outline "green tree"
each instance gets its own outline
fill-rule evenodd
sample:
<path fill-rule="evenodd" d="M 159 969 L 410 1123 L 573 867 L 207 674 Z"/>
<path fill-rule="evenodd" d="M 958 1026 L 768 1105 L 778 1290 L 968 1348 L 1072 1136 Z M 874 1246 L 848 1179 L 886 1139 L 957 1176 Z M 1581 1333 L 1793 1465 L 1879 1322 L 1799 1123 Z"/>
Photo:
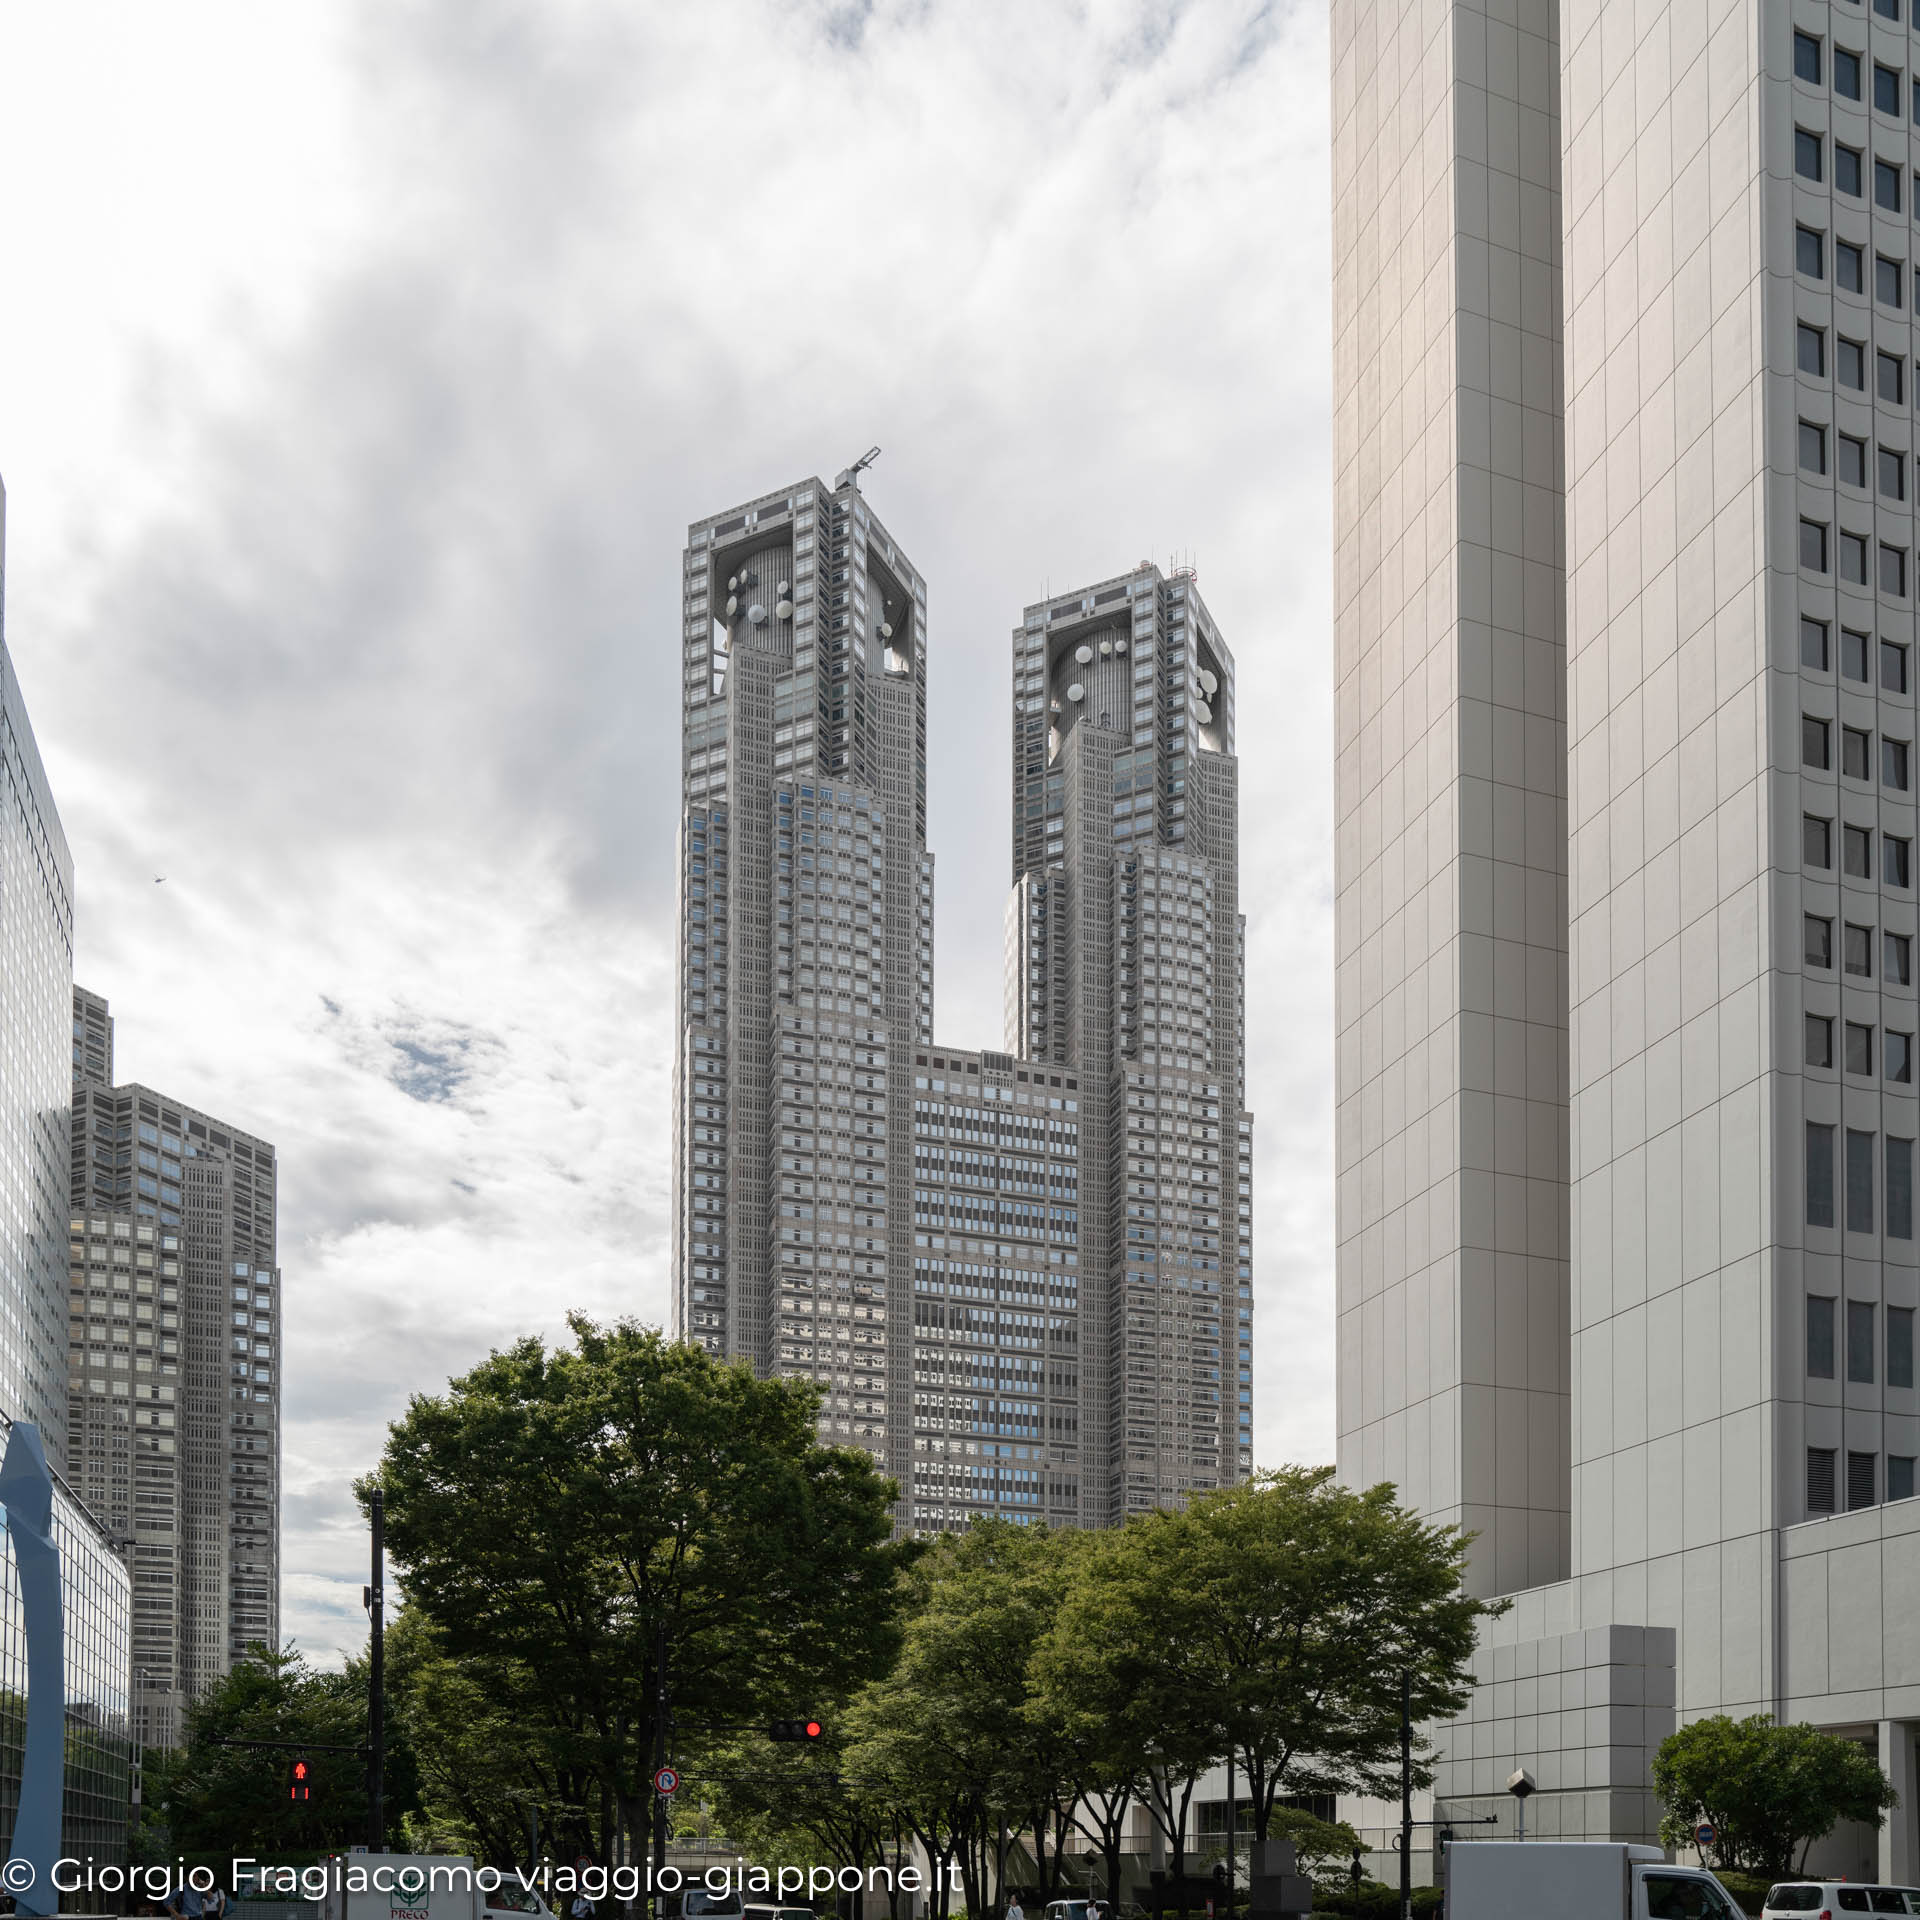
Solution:
<path fill-rule="evenodd" d="M 1455 1528 L 1428 1525 L 1398 1505 L 1389 1485 L 1360 1492 L 1334 1484 L 1332 1468 L 1291 1468 L 1261 1475 L 1248 1485 L 1197 1495 L 1184 1510 L 1145 1514 L 1100 1539 L 1066 1601 L 1036 1666 L 1038 1685 L 1117 1773 L 1136 1768 L 1143 1796 L 1183 1872 L 1182 1835 L 1194 1786 L 1207 1767 L 1231 1752 L 1244 1772 L 1256 1839 L 1267 1838 L 1278 1798 L 1307 1791 L 1397 1792 L 1400 1670 L 1410 1669 L 1415 1722 L 1449 1717 L 1465 1705 L 1476 1622 L 1497 1609 L 1460 1592 L 1466 1540 Z M 1415 1777 L 1431 1779 L 1423 1756 Z"/>
<path fill-rule="evenodd" d="M 1704 1820 L 1714 1825 L 1716 1864 L 1776 1876 L 1803 1870 L 1807 1849 L 1843 1819 L 1877 1827 L 1899 1799 L 1876 1761 L 1854 1740 L 1822 1733 L 1804 1722 L 1779 1727 L 1765 1714 L 1737 1719 L 1721 1714 L 1690 1722 L 1663 1740 L 1652 1769 L 1655 1788 L 1666 1808 L 1661 1831 L 1664 1842 L 1676 1848 L 1693 1846 L 1695 1827 Z"/>
<path fill-rule="evenodd" d="M 1301 1873 L 1326 1887 L 1350 1887 L 1350 1862 L 1365 1849 L 1357 1832 L 1346 1821 L 1327 1821 L 1302 1808 L 1280 1805 L 1272 1810 L 1269 1835 L 1292 1841 Z"/>
<path fill-rule="evenodd" d="M 367 1674 L 364 1659 L 339 1672 L 316 1672 L 291 1644 L 278 1653 L 260 1644 L 188 1709 L 184 1744 L 172 1754 L 148 1756 L 144 1800 L 156 1808 L 182 1853 L 247 1854 L 263 1859 L 363 1842 L 367 1836 L 366 1761 L 359 1752 L 324 1752 L 325 1747 L 360 1749 L 367 1739 Z M 385 1809 L 393 1835 L 418 1804 L 412 1757 L 402 1738 L 388 1746 Z M 311 1799 L 297 1803 L 290 1798 L 290 1768 L 310 1742 Z"/>
<path fill-rule="evenodd" d="M 510 1688 L 553 1767 L 593 1780 L 601 1858 L 644 1829 L 654 1751 L 659 1664 L 664 1655 L 675 1725 L 696 1735 L 701 1722 L 784 1717 L 882 1670 L 896 1643 L 896 1575 L 913 1550 L 891 1540 L 891 1487 L 863 1450 L 816 1445 L 817 1388 L 805 1383 L 765 1379 L 628 1322 L 606 1329 L 574 1315 L 570 1350 L 528 1338 L 452 1382 L 444 1396 L 418 1396 L 392 1430 L 377 1480 L 386 1494 L 387 1538 L 409 1606 L 421 1610 L 445 1655 Z"/>

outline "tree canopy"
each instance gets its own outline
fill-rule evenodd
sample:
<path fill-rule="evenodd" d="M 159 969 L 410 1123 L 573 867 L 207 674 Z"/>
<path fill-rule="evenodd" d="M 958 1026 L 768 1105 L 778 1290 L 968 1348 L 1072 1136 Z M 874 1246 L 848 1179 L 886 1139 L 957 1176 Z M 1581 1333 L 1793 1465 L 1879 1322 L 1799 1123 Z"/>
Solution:
<path fill-rule="evenodd" d="M 1666 1809 L 1661 1830 L 1663 1841 L 1676 1849 L 1693 1847 L 1696 1827 L 1705 1820 L 1715 1828 L 1714 1859 L 1719 1866 L 1775 1876 L 1802 1871 L 1807 1848 L 1845 1819 L 1877 1827 L 1898 1798 L 1877 1762 L 1854 1740 L 1824 1733 L 1803 1722 L 1780 1726 L 1763 1714 L 1740 1719 L 1720 1714 L 1690 1722 L 1663 1740 L 1652 1769 L 1655 1788 Z"/>
<path fill-rule="evenodd" d="M 674 1727 L 697 1738 L 704 1723 L 790 1716 L 885 1669 L 898 1645 L 899 1575 L 914 1550 L 891 1539 L 891 1487 L 864 1451 L 816 1444 L 817 1388 L 767 1379 L 631 1323 L 604 1328 L 574 1316 L 570 1349 L 528 1339 L 490 1357 L 438 1396 L 417 1396 L 392 1430 L 380 1471 L 359 1490 L 384 1489 L 388 1544 L 406 1600 L 432 1634 L 407 1710 L 456 1731 L 466 1686 L 510 1713 L 529 1750 L 517 1785 L 496 1781 L 485 1817 L 477 1801 L 460 1816 L 481 1837 L 505 1817 L 501 1809 L 552 1793 L 558 1820 L 577 1819 L 606 1859 L 619 1832 L 641 1833 L 654 1748 L 658 1665 L 665 1658 Z"/>

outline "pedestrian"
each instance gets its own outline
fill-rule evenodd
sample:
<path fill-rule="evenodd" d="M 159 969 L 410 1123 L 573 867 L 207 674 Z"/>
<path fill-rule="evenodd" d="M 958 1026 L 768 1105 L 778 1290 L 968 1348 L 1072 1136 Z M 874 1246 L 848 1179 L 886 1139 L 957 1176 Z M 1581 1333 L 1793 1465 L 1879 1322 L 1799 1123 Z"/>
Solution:
<path fill-rule="evenodd" d="M 203 1920 L 205 1909 L 203 1898 L 199 1891 L 183 1880 L 174 1889 L 167 1899 L 165 1910 L 175 1920 Z"/>
<path fill-rule="evenodd" d="M 591 1920 L 594 1913 L 594 1905 L 583 1889 L 576 1892 L 570 1907 L 570 1920 Z"/>
<path fill-rule="evenodd" d="M 1025 1920 L 1024 1912 L 1016 1891 L 1010 1898 L 1005 1915 L 1005 1920 Z"/>
<path fill-rule="evenodd" d="M 228 1898 L 224 1887 L 217 1880 L 215 1886 L 203 1897 L 202 1906 L 203 1920 L 225 1920 Z"/>

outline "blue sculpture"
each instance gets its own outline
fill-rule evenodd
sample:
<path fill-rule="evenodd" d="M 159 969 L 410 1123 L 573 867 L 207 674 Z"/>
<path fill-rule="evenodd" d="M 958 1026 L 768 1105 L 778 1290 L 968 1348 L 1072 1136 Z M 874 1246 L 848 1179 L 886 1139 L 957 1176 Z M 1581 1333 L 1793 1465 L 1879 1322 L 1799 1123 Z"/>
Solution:
<path fill-rule="evenodd" d="M 0 1500 L 18 1574 L 26 1638 L 28 1691 L 26 1733 L 20 1793 L 9 1860 L 0 1880 L 14 1895 L 17 1915 L 46 1916 L 58 1912 L 58 1894 L 53 1885 L 53 1868 L 60 1855 L 65 1763 L 65 1677 L 60 1562 L 52 1526 L 52 1482 L 40 1434 L 33 1422 L 13 1422 L 0 1471 Z M 28 1867 L 32 1880 L 22 1888 Z"/>

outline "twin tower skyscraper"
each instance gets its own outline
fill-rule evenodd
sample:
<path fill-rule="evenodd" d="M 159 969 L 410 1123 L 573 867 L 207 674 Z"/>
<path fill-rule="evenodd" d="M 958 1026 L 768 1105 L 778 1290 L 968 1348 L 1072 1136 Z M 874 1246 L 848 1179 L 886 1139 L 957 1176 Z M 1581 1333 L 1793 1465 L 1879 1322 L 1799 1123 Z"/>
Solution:
<path fill-rule="evenodd" d="M 983 1514 L 1095 1527 L 1251 1472 L 1251 1117 L 1244 1109 L 1244 921 L 1238 909 L 1234 663 L 1189 574 L 1147 565 L 1027 608 L 1011 639 L 1012 889 L 1007 916 L 1005 1033 L 999 1047 L 955 1046 L 935 1039 L 932 858 L 927 841 L 927 587 L 860 493 L 857 470 L 790 486 L 692 525 L 685 550 L 674 1239 L 676 1334 L 761 1370 L 820 1382 L 822 1439 L 867 1447 L 901 1486 L 901 1524 L 939 1532 Z"/>

